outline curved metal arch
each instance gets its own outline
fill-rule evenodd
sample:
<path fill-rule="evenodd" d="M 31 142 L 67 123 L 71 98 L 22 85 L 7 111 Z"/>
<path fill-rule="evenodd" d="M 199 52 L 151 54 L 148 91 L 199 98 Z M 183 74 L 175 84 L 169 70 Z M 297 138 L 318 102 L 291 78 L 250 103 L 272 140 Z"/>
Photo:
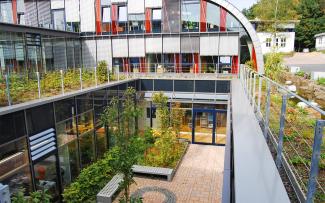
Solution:
<path fill-rule="evenodd" d="M 262 50 L 260 41 L 255 30 L 252 25 L 247 18 L 243 15 L 241 11 L 240 11 L 232 4 L 224 0 L 209 0 L 224 8 L 230 13 L 237 18 L 238 21 L 240 22 L 247 32 L 251 39 L 255 50 L 256 56 L 256 60 L 258 72 L 261 74 L 264 74 L 264 63 Z"/>

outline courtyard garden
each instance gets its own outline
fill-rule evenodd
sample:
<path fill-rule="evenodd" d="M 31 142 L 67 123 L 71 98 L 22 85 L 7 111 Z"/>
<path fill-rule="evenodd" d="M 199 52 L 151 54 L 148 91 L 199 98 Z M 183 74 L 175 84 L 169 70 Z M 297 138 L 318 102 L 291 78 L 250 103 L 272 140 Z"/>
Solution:
<path fill-rule="evenodd" d="M 179 129 L 174 127 L 180 125 L 178 120 L 174 119 L 181 113 L 179 109 L 175 108 L 169 109 L 167 104 L 168 98 L 161 93 L 155 93 L 152 99 L 157 107 L 157 116 L 160 124 L 157 129 L 148 128 L 143 132 L 139 132 L 135 120 L 141 116 L 143 110 L 136 105 L 135 101 L 136 91 L 132 88 L 128 88 L 125 92 L 122 99 L 113 98 L 108 106 L 104 110 L 101 116 L 102 125 L 107 129 L 107 136 L 111 136 L 115 145 L 106 152 L 103 158 L 83 169 L 77 179 L 64 190 L 63 196 L 64 202 L 95 202 L 97 193 L 117 174 L 123 174 L 123 180 L 120 185 L 120 190 L 123 194 L 119 202 L 142 202 L 142 199 L 130 199 L 130 187 L 134 182 L 134 175 L 132 169 L 133 165 L 139 165 L 161 167 L 175 169 L 186 151 L 188 143 L 179 141 L 177 133 L 174 129 Z"/>

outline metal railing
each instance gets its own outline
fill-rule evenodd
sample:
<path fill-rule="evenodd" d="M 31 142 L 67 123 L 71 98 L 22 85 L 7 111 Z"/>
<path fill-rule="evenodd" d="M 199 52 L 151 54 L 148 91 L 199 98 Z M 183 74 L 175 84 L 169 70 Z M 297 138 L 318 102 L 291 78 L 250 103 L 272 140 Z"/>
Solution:
<path fill-rule="evenodd" d="M 324 133 L 325 119 L 324 121 L 325 112 L 321 109 L 298 95 L 290 91 L 285 87 L 258 73 L 242 65 L 239 72 L 239 77 L 244 87 L 246 95 L 255 111 L 257 118 L 260 122 L 265 138 L 269 144 L 276 164 L 279 169 L 284 169 L 295 192 L 296 196 L 300 202 L 325 202 L 325 142 Z"/>
<path fill-rule="evenodd" d="M 117 81 L 129 79 L 142 78 L 161 78 L 170 79 L 174 78 L 191 79 L 212 79 L 223 78 L 230 79 L 234 76 L 237 77 L 237 74 L 232 74 L 232 70 L 228 67 L 220 68 L 213 64 L 200 64 L 200 69 L 193 64 L 173 64 L 169 63 L 159 64 L 150 64 L 135 64 L 125 65 L 124 67 L 114 66 L 112 68 L 104 67 L 83 68 L 75 69 L 65 69 L 52 71 L 45 73 L 36 72 L 20 74 L 16 73 L 8 73 L 4 75 L 0 75 L 0 107 L 9 106 L 29 101 L 53 96 L 62 95 L 71 92 L 85 89 L 86 88 L 97 87 L 98 85 L 107 84 L 113 81 Z"/>

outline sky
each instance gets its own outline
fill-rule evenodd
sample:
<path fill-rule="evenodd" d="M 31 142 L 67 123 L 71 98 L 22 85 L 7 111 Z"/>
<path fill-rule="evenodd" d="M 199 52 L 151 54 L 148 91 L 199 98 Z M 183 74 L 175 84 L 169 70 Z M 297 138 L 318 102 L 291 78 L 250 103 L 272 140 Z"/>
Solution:
<path fill-rule="evenodd" d="M 256 0 L 227 0 L 230 2 L 234 5 L 240 10 L 245 9 L 243 8 L 248 8 L 256 2 Z"/>

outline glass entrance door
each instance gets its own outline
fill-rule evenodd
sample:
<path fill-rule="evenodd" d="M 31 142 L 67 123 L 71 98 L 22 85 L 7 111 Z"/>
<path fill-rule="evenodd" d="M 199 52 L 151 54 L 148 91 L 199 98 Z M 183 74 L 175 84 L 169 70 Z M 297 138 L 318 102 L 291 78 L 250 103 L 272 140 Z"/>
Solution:
<path fill-rule="evenodd" d="M 215 111 L 213 110 L 199 110 L 194 109 L 193 112 L 193 143 L 212 144 L 214 144 L 215 126 L 216 123 L 215 119 Z"/>

